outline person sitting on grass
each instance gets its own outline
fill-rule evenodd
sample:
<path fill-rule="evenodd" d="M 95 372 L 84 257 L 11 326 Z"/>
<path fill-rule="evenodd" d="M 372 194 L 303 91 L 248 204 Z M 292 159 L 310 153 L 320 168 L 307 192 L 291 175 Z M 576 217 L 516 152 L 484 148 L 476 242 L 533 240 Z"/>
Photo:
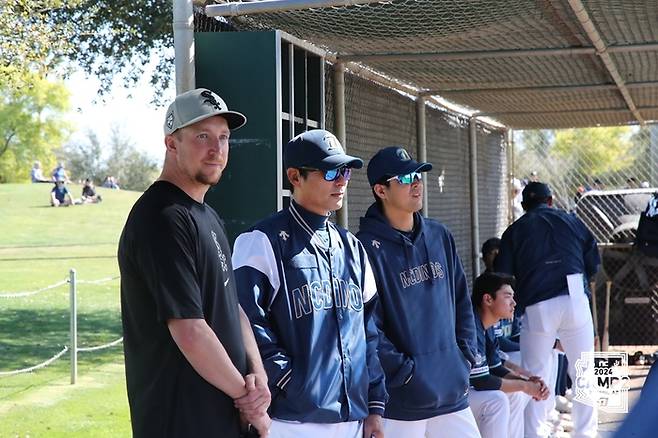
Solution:
<path fill-rule="evenodd" d="M 51 192 L 51 206 L 56 207 L 63 206 L 67 206 L 74 205 L 75 202 L 65 185 L 65 178 L 59 178 L 56 182 L 54 187 Z"/>
<path fill-rule="evenodd" d="M 41 165 L 39 161 L 35 161 L 31 170 L 30 174 L 32 183 L 45 183 L 52 182 L 52 180 L 46 179 L 43 174 L 42 172 Z"/>
<path fill-rule="evenodd" d="M 101 195 L 96 193 L 93 181 L 89 178 L 87 178 L 84 183 L 81 199 L 82 203 L 86 204 L 87 203 L 98 203 L 102 201 Z"/>
<path fill-rule="evenodd" d="M 52 181 L 56 183 L 61 179 L 62 179 L 66 182 L 70 182 L 70 180 L 66 171 L 64 162 L 59 162 L 57 166 L 52 172 L 51 177 L 52 175 Z"/>

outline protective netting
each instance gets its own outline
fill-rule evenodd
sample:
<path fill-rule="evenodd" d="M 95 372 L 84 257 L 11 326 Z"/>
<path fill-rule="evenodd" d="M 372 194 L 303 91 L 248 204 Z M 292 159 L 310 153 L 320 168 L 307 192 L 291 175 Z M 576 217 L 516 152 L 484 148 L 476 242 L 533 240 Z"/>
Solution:
<path fill-rule="evenodd" d="M 592 41 L 566 0 L 515 0 L 501 1 L 397 0 L 368 4 L 248 15 L 221 21 L 206 17 L 198 19 L 197 31 L 217 31 L 228 23 L 236 30 L 280 29 L 324 49 L 337 58 L 346 57 L 373 70 L 404 83 L 419 91 L 429 90 L 459 104 L 482 112 L 491 113 L 507 126 L 517 129 L 560 128 L 626 124 L 636 122 L 611 75 L 593 48 Z M 583 2 L 591 21 L 606 47 L 614 65 L 645 120 L 658 120 L 658 61 L 655 44 L 658 40 L 656 1 L 591 0 Z M 368 55 L 400 55 L 440 55 L 431 59 L 415 60 L 367 59 Z M 542 53 L 543 49 L 591 49 L 576 53 Z M 441 55 L 453 55 L 448 60 Z M 510 53 L 521 50 L 525 53 Z"/>
<path fill-rule="evenodd" d="M 427 160 L 435 165 L 424 184 L 428 193 L 428 215 L 446 225 L 454 235 L 458 251 L 470 280 L 472 273 L 469 162 L 469 129 L 468 120 L 465 116 L 426 106 L 426 124 Z M 364 158 L 365 166 L 377 150 L 388 145 L 403 145 L 416 158 L 416 102 L 407 96 L 351 74 L 345 74 L 345 87 L 347 146 L 348 153 Z M 503 131 L 492 130 L 483 125 L 478 125 L 478 175 L 480 188 L 478 195 L 480 206 L 480 241 L 500 235 L 507 224 L 507 183 L 506 144 Z M 349 228 L 354 232 L 358 230 L 359 220 L 374 200 L 364 171 L 353 172 L 349 190 Z M 333 67 L 326 66 L 326 129 L 333 130 Z"/>
<path fill-rule="evenodd" d="M 640 214 L 644 211 L 652 194 L 658 190 L 658 124 L 644 127 L 604 128 L 592 128 L 580 130 L 515 131 L 514 172 L 517 178 L 514 182 L 518 194 L 527 181 L 536 179 L 548 183 L 551 187 L 556 206 L 572 212 L 582 220 L 592 232 L 599 245 L 603 265 L 597 277 L 596 295 L 599 329 L 603 327 L 607 281 L 611 281 L 610 308 L 610 343 L 628 345 L 658 345 L 658 259 L 646 256 L 633 246 Z M 520 194 L 515 205 L 519 210 Z"/>

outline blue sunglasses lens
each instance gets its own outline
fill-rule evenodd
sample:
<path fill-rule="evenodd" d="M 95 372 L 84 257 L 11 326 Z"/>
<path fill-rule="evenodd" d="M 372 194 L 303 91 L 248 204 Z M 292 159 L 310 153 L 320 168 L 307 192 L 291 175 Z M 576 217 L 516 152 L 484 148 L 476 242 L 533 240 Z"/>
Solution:
<path fill-rule="evenodd" d="M 401 184 L 411 184 L 415 181 L 418 180 L 418 181 L 422 180 L 422 174 L 417 172 L 413 172 L 408 174 L 396 176 L 396 178 L 399 182 Z"/>
<path fill-rule="evenodd" d="M 345 167 L 341 167 L 341 168 L 325 171 L 324 176 L 325 181 L 335 181 L 341 174 L 345 180 L 349 180 L 351 175 L 351 168 Z"/>

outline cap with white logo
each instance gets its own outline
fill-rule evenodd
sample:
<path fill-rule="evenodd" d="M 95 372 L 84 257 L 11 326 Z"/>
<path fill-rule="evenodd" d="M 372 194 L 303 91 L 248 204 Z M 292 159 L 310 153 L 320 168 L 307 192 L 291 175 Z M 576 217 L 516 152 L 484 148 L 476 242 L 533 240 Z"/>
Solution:
<path fill-rule="evenodd" d="M 289 141 L 284 150 L 284 163 L 286 168 L 301 168 L 305 167 L 323 170 L 330 170 L 345 166 L 358 169 L 363 166 L 363 162 L 360 158 L 352 156 L 346 154 L 342 146 L 336 137 L 328 131 L 320 129 L 306 131 L 300 134 Z"/>
<path fill-rule="evenodd" d="M 165 135 L 169 135 L 177 130 L 214 116 L 221 116 L 226 119 L 229 129 L 234 130 L 239 128 L 246 123 L 246 117 L 241 113 L 229 110 L 226 104 L 220 96 L 210 90 L 203 88 L 198 88 L 178 95 L 168 108 L 166 114 L 164 126 L 164 131 Z"/>

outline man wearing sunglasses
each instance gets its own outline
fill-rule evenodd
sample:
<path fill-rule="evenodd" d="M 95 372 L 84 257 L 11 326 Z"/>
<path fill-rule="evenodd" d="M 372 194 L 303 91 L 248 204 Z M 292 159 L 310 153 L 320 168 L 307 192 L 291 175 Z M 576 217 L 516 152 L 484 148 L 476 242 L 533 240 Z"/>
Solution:
<path fill-rule="evenodd" d="M 383 438 L 381 423 L 386 397 L 383 374 L 376 352 L 378 337 L 376 328 L 370 316 L 376 297 L 375 281 L 363 247 L 352 234 L 328 221 L 330 214 L 341 207 L 352 168 L 362 168 L 362 159 L 346 155 L 336 137 L 324 130 L 311 130 L 291 139 L 284 150 L 286 172 L 293 189 L 293 197 L 289 207 L 260 222 L 237 238 L 234 246 L 233 263 L 240 292 L 240 302 L 250 319 L 268 376 L 273 397 L 270 414 L 273 420 L 270 432 L 272 438 Z"/>
<path fill-rule="evenodd" d="M 386 375 L 386 384 L 390 399 L 385 409 L 384 430 L 387 437 L 423 438 L 467 438 L 480 436 L 468 403 L 469 375 L 477 351 L 473 313 L 466 279 L 452 236 L 445 226 L 419 214 L 423 200 L 422 172 L 432 170 L 432 164 L 414 161 L 403 147 L 394 146 L 381 149 L 370 161 L 366 172 L 376 201 L 361 219 L 358 237 L 365 247 L 374 272 L 379 297 L 374 317 L 380 333 L 379 358 Z"/>

